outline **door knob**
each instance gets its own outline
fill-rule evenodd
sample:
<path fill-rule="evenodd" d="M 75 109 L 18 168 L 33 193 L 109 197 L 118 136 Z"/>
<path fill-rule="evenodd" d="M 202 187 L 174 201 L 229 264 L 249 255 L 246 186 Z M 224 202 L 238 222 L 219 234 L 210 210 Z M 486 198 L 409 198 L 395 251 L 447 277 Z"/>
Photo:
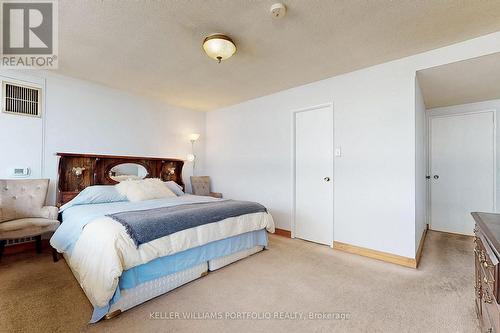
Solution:
<path fill-rule="evenodd" d="M 433 178 L 437 180 L 438 178 L 439 180 L 439 175 L 434 175 L 434 177 Z"/>
<path fill-rule="evenodd" d="M 324 181 L 329 182 L 330 181 L 330 177 L 324 177 Z"/>

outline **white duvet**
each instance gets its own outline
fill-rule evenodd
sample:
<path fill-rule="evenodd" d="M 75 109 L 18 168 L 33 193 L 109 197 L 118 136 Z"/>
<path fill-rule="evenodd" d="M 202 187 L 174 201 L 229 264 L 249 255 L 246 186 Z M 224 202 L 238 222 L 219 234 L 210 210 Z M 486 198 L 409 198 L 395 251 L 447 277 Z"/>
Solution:
<path fill-rule="evenodd" d="M 256 213 L 239 216 L 181 231 L 152 241 L 141 245 L 137 248 L 133 241 L 127 233 L 123 225 L 103 215 L 118 211 L 116 207 L 108 211 L 102 205 L 85 205 L 89 206 L 99 206 L 99 212 L 106 212 L 86 223 L 81 231 L 77 230 L 79 235 L 70 249 L 63 245 L 63 237 L 69 237 L 73 231 L 68 226 L 58 236 L 57 231 L 50 243 L 60 252 L 64 252 L 72 271 L 92 304 L 96 307 L 106 306 L 112 297 L 118 285 L 119 278 L 123 271 L 148 262 L 159 257 L 166 256 L 215 241 L 248 232 L 265 229 L 274 234 L 274 223 L 271 215 L 267 213 Z M 127 205 L 122 205 L 121 211 L 134 210 L 132 203 L 126 203 L 133 207 L 127 210 Z M 77 229 L 77 222 L 64 220 L 63 227 L 65 223 L 75 223 Z M 205 201 L 209 199 L 194 199 L 193 195 L 190 200 Z M 177 205 L 170 200 L 166 206 Z M 178 204 L 185 204 L 185 200 L 180 200 Z M 82 207 L 86 209 L 95 207 Z"/>

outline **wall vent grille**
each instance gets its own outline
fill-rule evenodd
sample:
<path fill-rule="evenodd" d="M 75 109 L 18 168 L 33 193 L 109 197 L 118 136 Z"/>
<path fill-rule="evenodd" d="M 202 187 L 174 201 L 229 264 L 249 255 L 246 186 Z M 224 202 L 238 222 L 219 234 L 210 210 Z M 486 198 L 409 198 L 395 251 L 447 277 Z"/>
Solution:
<path fill-rule="evenodd" d="M 23 238 L 10 240 L 7 240 L 6 245 L 7 246 L 19 244 L 31 242 L 33 242 L 36 240 L 35 237 L 27 237 Z"/>
<path fill-rule="evenodd" d="M 23 85 L 7 82 L 3 82 L 2 87 L 3 88 L 2 108 L 3 112 L 20 115 L 37 117 L 41 117 L 41 89 Z"/>

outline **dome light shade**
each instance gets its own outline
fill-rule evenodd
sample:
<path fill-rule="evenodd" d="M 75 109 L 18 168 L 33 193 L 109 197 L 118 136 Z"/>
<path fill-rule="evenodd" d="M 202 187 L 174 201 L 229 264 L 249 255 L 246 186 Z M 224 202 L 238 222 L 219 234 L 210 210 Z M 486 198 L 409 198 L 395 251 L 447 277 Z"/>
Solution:
<path fill-rule="evenodd" d="M 225 60 L 232 56 L 236 51 L 236 46 L 229 36 L 221 34 L 214 34 L 205 38 L 203 44 L 203 48 L 206 53 L 209 57 L 214 59 L 218 61 L 219 63 L 223 60 Z"/>

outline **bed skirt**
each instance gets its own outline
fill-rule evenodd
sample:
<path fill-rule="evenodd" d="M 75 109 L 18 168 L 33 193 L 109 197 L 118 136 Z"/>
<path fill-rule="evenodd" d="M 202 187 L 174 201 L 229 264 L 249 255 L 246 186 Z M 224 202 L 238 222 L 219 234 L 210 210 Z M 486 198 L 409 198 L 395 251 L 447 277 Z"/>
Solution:
<path fill-rule="evenodd" d="M 118 286 L 113 297 L 107 305 L 102 307 L 95 307 L 90 322 L 94 323 L 105 317 L 110 318 L 132 307 L 151 299 L 198 278 L 205 274 L 209 269 L 213 271 L 264 249 L 268 243 L 267 230 L 261 229 L 210 243 L 168 256 L 158 258 L 150 262 L 125 271 L 121 275 Z M 69 262 L 67 255 L 65 254 L 66 261 Z"/>
<path fill-rule="evenodd" d="M 182 271 L 175 273 L 150 281 L 141 284 L 134 288 L 121 291 L 121 297 L 113 304 L 112 304 L 108 313 L 110 315 L 114 313 L 118 310 L 122 312 L 170 291 L 185 284 L 201 277 L 207 273 L 208 268 L 208 264 L 205 262 Z"/>
<path fill-rule="evenodd" d="M 265 246 L 259 245 L 252 248 L 240 251 L 229 255 L 214 259 L 175 273 L 153 280 L 141 284 L 131 289 L 122 290 L 120 297 L 116 302 L 112 304 L 105 318 L 111 318 L 129 309 L 168 292 L 172 290 L 197 279 L 206 275 L 208 270 L 213 271 L 221 268 L 263 250 Z"/>

